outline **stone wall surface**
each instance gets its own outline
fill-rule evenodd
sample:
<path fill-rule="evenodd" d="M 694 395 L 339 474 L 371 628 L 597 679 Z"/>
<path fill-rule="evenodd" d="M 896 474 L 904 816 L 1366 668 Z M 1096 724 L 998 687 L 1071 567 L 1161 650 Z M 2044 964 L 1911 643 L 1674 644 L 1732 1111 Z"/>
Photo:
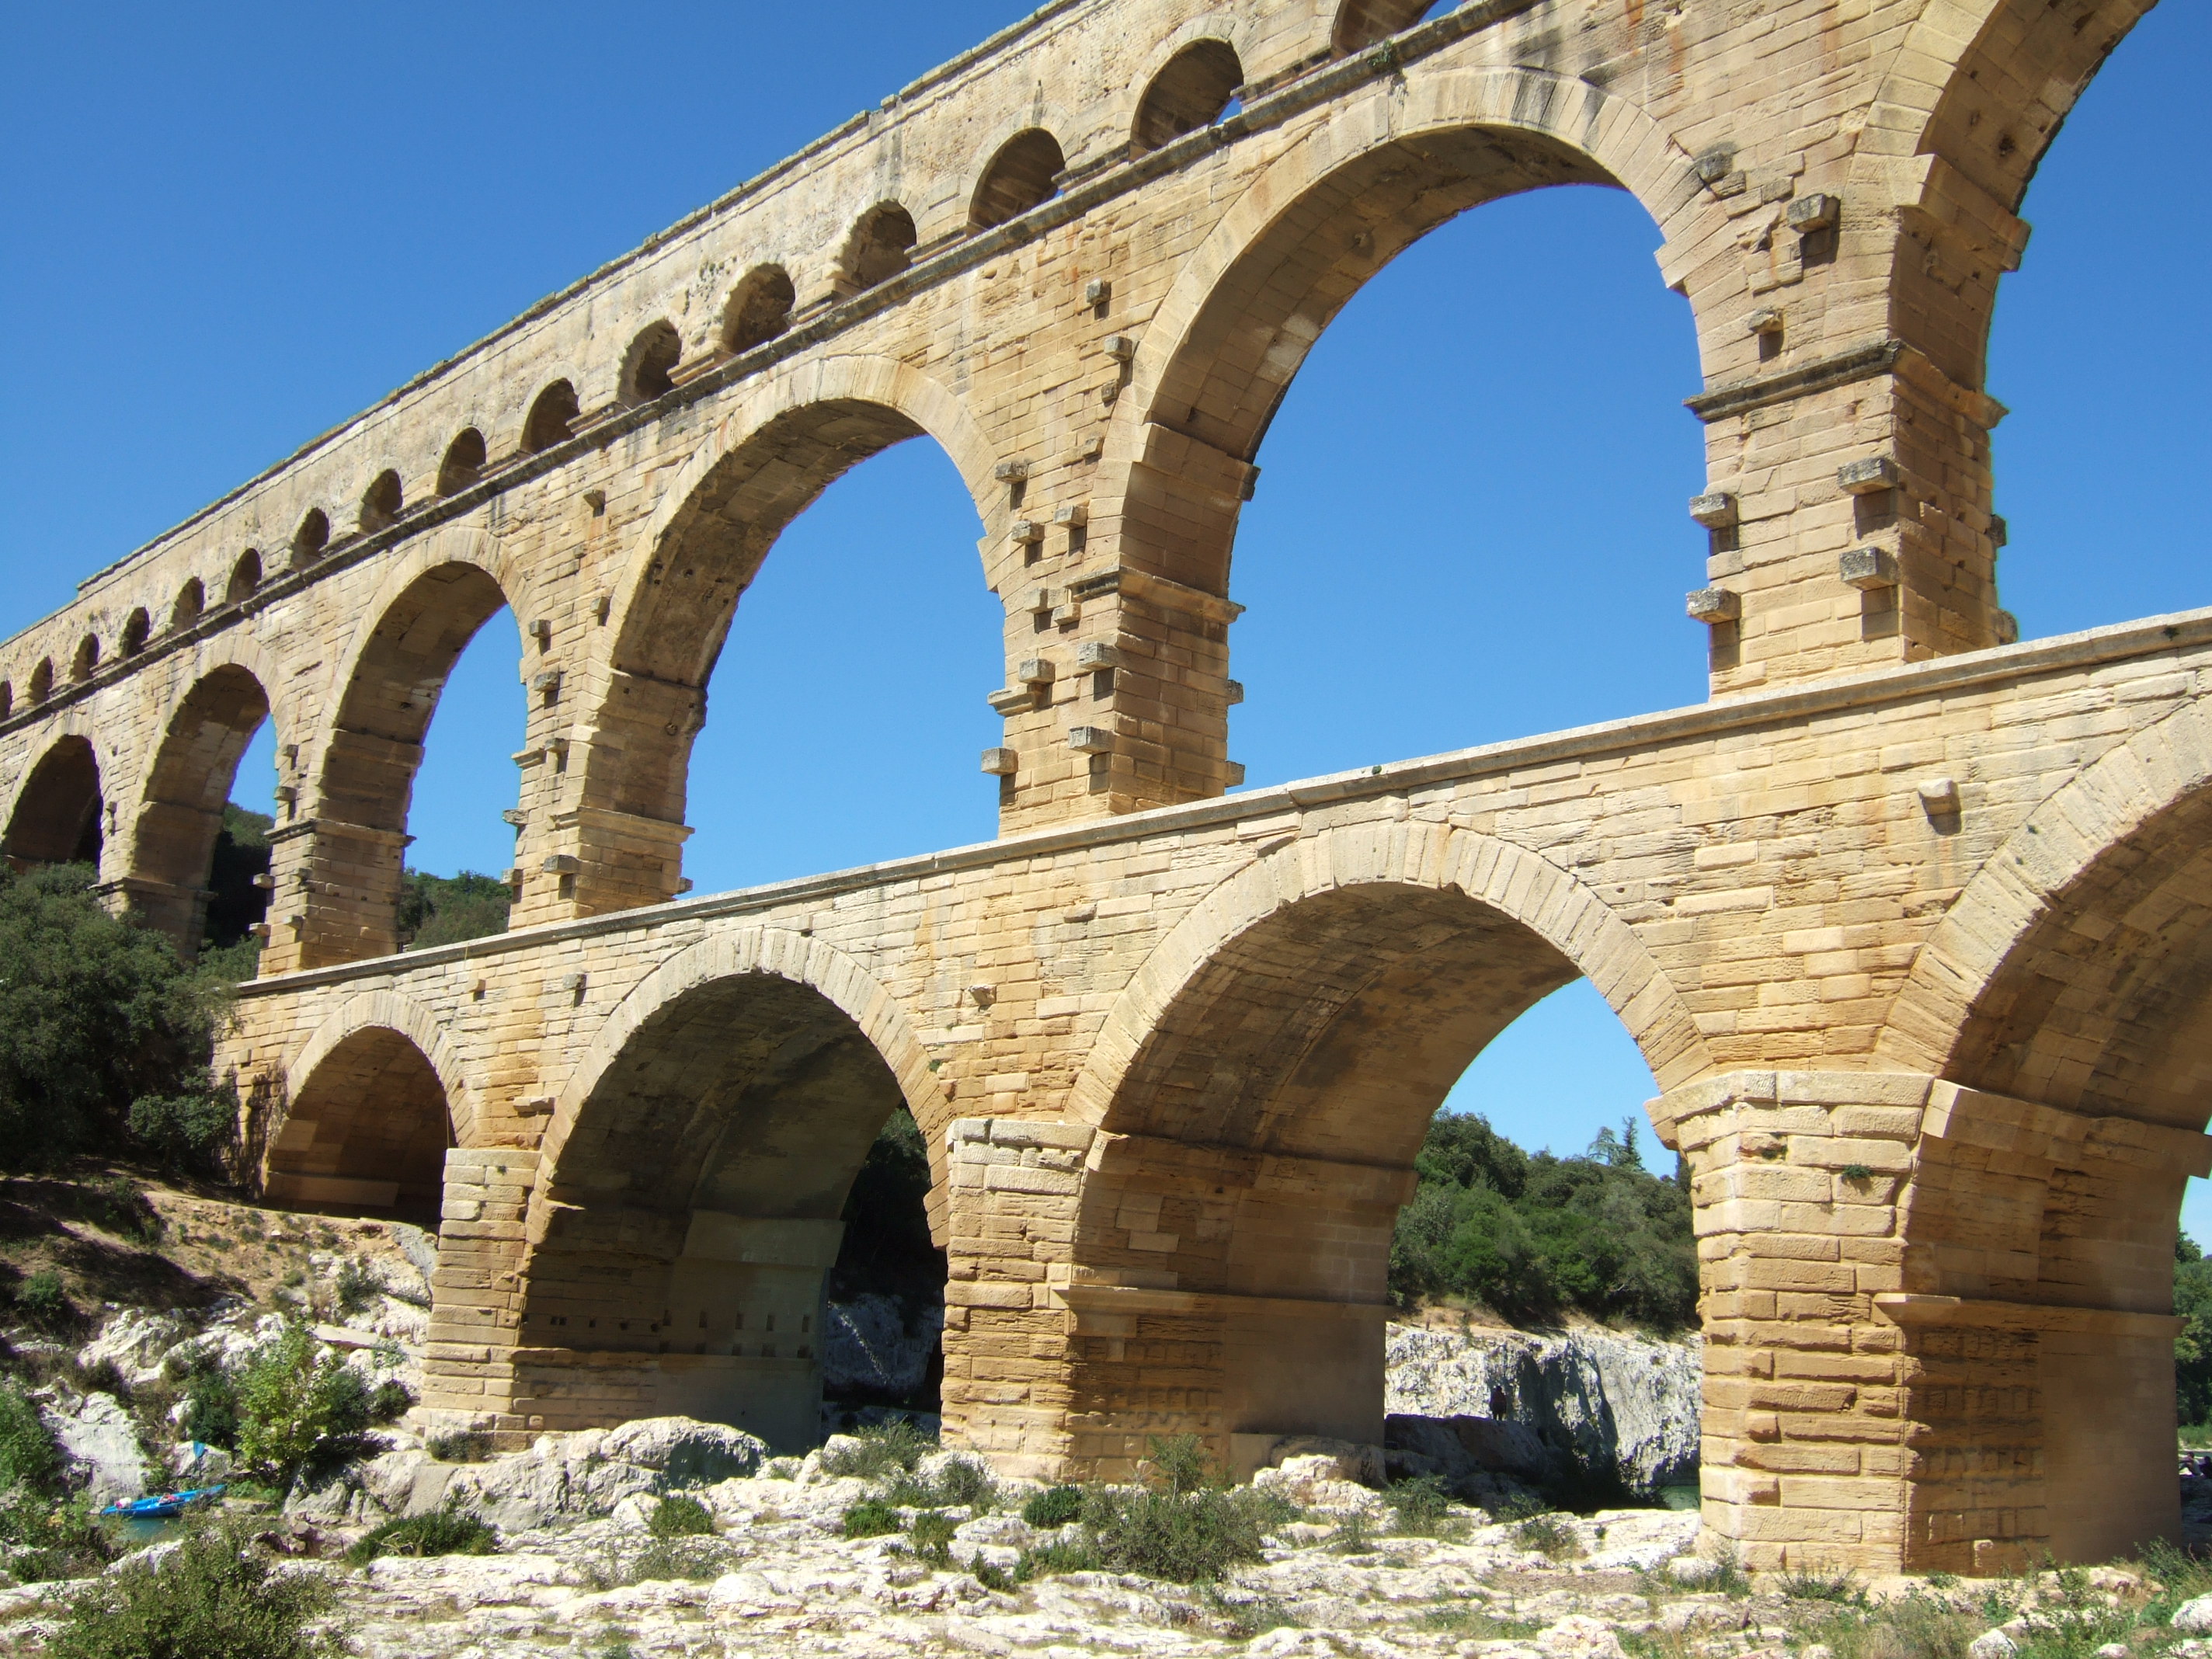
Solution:
<path fill-rule="evenodd" d="M 690 1415 L 782 1443 L 817 1431 L 823 1306 L 845 1194 L 877 1128 L 902 1100 L 932 1148 L 931 1226 L 947 1255 L 945 1432 L 1016 1474 L 1124 1474 L 1158 1433 L 1197 1432 L 1220 1455 L 1293 1437 L 1382 1439 L 1388 1239 L 1427 1116 L 1486 1041 L 1551 989 L 1585 975 L 1622 1019 L 1660 1082 L 1653 1122 L 1692 1171 L 1703 1279 L 1705 1521 L 1752 1559 L 1972 1570 L 2110 1553 L 2172 1532 L 2170 1249 L 2182 1182 L 2208 1168 L 2211 614 L 2025 643 L 1999 605 L 1983 342 L 1998 278 L 2022 252 L 2021 192 L 2063 117 L 2144 0 L 1796 0 L 1765 9 L 1480 0 L 1419 23 L 1413 0 L 1059 0 L 421 378 L 84 585 L 76 603 L 0 646 L 0 804 L 11 859 L 94 858 L 112 902 L 193 947 L 220 808 L 249 734 L 273 717 L 282 781 L 263 968 L 223 1041 L 256 1172 L 284 1202 L 439 1221 L 424 1416 L 506 1439 Z M 1269 415 L 1327 321 L 1392 254 L 1451 215 L 1511 191 L 1580 181 L 1632 191 L 1662 233 L 1658 275 L 1687 299 L 1701 351 L 1707 476 L 1684 483 L 1711 544 L 1677 626 L 1708 655 L 1714 699 L 1704 706 L 1242 794 L 1228 750 L 1233 537 Z M 979 575 L 1006 607 L 1005 663 L 977 665 L 1006 736 L 981 757 L 1002 810 L 998 842 L 720 896 L 684 896 L 685 771 L 713 665 L 740 596 L 788 520 L 844 470 L 918 434 L 952 456 L 982 521 Z M 517 763 L 514 927 L 497 939 L 392 955 L 409 798 L 440 688 L 465 641 L 505 604 L 521 631 L 529 726 Z"/>

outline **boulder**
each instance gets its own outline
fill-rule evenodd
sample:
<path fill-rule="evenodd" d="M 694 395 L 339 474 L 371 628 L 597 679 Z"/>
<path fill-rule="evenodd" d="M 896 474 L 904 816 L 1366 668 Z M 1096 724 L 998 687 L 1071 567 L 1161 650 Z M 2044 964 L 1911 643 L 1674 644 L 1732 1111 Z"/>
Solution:
<path fill-rule="evenodd" d="M 131 1417 L 113 1395 L 94 1391 L 73 1404 L 52 1401 L 41 1404 L 41 1413 L 87 1497 L 97 1506 L 144 1494 L 149 1471 Z"/>
<path fill-rule="evenodd" d="M 2172 1628 L 2185 1635 L 2200 1637 L 2212 1634 L 2212 1595 L 2189 1600 L 2176 1609 L 2170 1621 Z"/>
<path fill-rule="evenodd" d="M 1970 1659 L 2014 1659 L 2018 1651 L 2018 1644 L 2002 1629 L 1992 1629 L 1984 1632 L 1970 1644 L 1967 1650 Z"/>
<path fill-rule="evenodd" d="M 601 1456 L 641 1466 L 660 1474 L 663 1483 L 654 1490 L 664 1491 L 751 1476 L 768 1456 L 768 1448 L 761 1439 L 731 1426 L 680 1417 L 662 1417 L 635 1420 L 608 1432 L 599 1450 Z"/>
<path fill-rule="evenodd" d="M 163 1382 L 165 1360 L 171 1349 L 190 1334 L 191 1326 L 177 1314 L 123 1310 L 76 1356 L 81 1367 L 89 1370 L 105 1361 L 114 1364 L 126 1383 L 135 1389 Z"/>
<path fill-rule="evenodd" d="M 1630 1489 L 1645 1493 L 1694 1479 L 1698 1449 L 1702 1345 L 1697 1337 L 1668 1342 L 1597 1328 L 1545 1334 L 1490 1329 L 1455 1332 L 1392 1324 L 1386 1338 L 1386 1411 L 1394 1418 L 1445 1421 L 1458 1438 L 1460 1419 L 1481 1419 L 1527 1431 L 1544 1450 L 1550 1466 L 1614 1475 Z M 1508 1473 L 1528 1461 L 1526 1442 L 1502 1434 L 1474 1457 L 1492 1456 Z"/>

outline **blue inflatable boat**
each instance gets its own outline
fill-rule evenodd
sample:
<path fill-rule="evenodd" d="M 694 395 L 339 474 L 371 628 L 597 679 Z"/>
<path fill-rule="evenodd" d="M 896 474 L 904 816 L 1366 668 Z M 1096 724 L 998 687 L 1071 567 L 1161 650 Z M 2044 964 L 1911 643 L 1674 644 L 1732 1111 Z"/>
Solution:
<path fill-rule="evenodd" d="M 220 1485 L 212 1487 L 167 1492 L 112 1504 L 98 1512 L 102 1516 L 136 1519 L 170 1519 L 180 1515 L 189 1504 L 218 1498 L 227 1488 Z"/>

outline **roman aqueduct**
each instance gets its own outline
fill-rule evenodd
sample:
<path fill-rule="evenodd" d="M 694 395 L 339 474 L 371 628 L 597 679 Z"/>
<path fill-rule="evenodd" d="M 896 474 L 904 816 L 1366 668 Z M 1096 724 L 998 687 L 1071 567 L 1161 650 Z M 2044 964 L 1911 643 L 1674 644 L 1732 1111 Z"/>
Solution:
<path fill-rule="evenodd" d="M 931 1141 L 933 1228 L 949 1252 L 945 1434 L 1012 1470 L 1115 1474 L 1158 1432 L 1193 1429 L 1243 1468 L 1292 1432 L 1379 1439 L 1384 1256 L 1427 1117 L 1474 1054 L 1541 994 L 1586 975 L 1631 1030 L 1662 1085 L 1653 1120 L 1693 1168 L 1705 1284 L 1705 1516 L 1751 1559 L 1987 1570 L 2042 1553 L 2093 1559 L 2173 1528 L 2170 1252 L 2184 1177 L 2209 1168 L 2212 611 L 2022 643 L 1997 602 L 1984 345 L 1997 281 L 2022 252 L 2021 192 L 2077 94 L 2148 0 L 1475 1 L 1423 20 L 1424 0 L 1057 0 L 559 295 L 84 583 L 76 602 L 0 646 L 6 852 L 19 862 L 94 856 L 112 903 L 194 945 L 218 816 L 249 734 L 274 718 L 283 783 L 263 978 L 244 988 L 222 1059 L 269 1127 L 267 1188 L 301 1202 L 442 1214 L 427 1413 L 508 1436 L 682 1410 L 801 1440 L 813 1426 L 821 1278 L 857 1161 L 902 1097 Z M 1683 482 L 1711 552 L 1680 629 L 1711 649 L 1711 700 L 1695 708 L 1233 795 L 1231 545 L 1267 420 L 1312 342 L 1370 274 L 1446 217 L 1502 195 L 1569 181 L 1628 190 L 1664 233 L 1660 272 L 1695 314 L 1709 473 Z M 987 528 L 980 576 L 1006 606 L 996 843 L 720 896 L 684 896 L 686 756 L 738 599 L 787 523 L 845 469 L 916 434 L 953 458 Z M 393 917 L 411 782 L 442 681 L 465 642 L 504 605 L 522 628 L 530 710 L 518 793 L 513 931 L 397 955 Z"/>

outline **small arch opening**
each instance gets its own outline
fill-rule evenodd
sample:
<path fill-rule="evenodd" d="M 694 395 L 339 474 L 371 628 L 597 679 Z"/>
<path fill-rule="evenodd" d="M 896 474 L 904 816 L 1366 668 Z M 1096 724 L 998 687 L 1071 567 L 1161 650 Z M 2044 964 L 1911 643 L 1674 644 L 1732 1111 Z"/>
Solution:
<path fill-rule="evenodd" d="M 4 680 L 0 680 L 0 719 L 5 719 L 13 712 L 13 690 L 11 683 Z"/>
<path fill-rule="evenodd" d="M 99 762 L 89 742 L 81 736 L 69 736 L 55 743 L 39 761 L 18 797 L 0 848 L 9 864 L 19 871 L 30 866 L 74 863 L 98 866 L 103 846 L 102 786 Z"/>
<path fill-rule="evenodd" d="M 187 580 L 179 591 L 173 605 L 168 626 L 171 631 L 179 630 L 191 625 L 199 618 L 205 608 L 204 587 L 201 580 L 196 577 Z"/>
<path fill-rule="evenodd" d="M 441 497 L 453 495 L 478 482 L 487 459 L 486 441 L 477 428 L 465 428 L 449 444 L 441 464 L 436 483 L 436 493 Z"/>
<path fill-rule="evenodd" d="M 226 589 L 226 603 L 240 604 L 255 592 L 262 580 L 262 562 L 257 550 L 248 549 L 240 556 L 233 568 Z"/>
<path fill-rule="evenodd" d="M 373 533 L 388 527 L 399 517 L 404 508 L 404 496 L 401 481 L 396 470 L 387 469 L 379 474 L 365 493 L 360 507 L 359 527 L 363 534 Z"/>
<path fill-rule="evenodd" d="M 396 1030 L 372 1026 L 349 1036 L 329 1053 L 304 1082 L 268 1157 L 264 1191 L 272 1200 L 325 1212 L 390 1216 L 434 1228 L 438 1224 L 445 1152 L 454 1145 L 450 1106 L 435 1070 L 415 1042 Z"/>
<path fill-rule="evenodd" d="M 522 440 L 524 453 L 537 453 L 565 441 L 573 435 L 573 423 L 581 410 L 572 383 L 564 379 L 555 381 L 542 391 L 533 403 L 526 422 Z"/>
<path fill-rule="evenodd" d="M 131 611 L 126 621 L 121 641 L 121 653 L 125 657 L 134 656 L 144 648 L 151 632 L 150 618 L 145 607 L 137 607 Z"/>
<path fill-rule="evenodd" d="M 1403 31 L 1430 16 L 1455 9 L 1460 0 L 1346 0 L 1332 33 L 1332 48 L 1337 57 L 1350 55 Z"/>
<path fill-rule="evenodd" d="M 653 401 L 673 389 L 672 372 L 681 359 L 682 343 L 676 329 L 663 319 L 649 325 L 635 337 L 627 352 L 620 380 L 621 401 L 630 405 Z"/>
<path fill-rule="evenodd" d="M 1050 133 L 1038 127 L 1021 131 L 1002 146 L 986 168 L 971 201 L 970 224 L 980 230 L 1002 224 L 1042 204 L 1057 193 L 1056 178 L 1066 166 L 1061 148 Z"/>
<path fill-rule="evenodd" d="M 100 661 L 100 647 L 96 635 L 88 634 L 80 641 L 73 655 L 70 673 L 72 682 L 81 683 L 88 679 L 95 671 Z"/>
<path fill-rule="evenodd" d="M 1141 154 L 1158 149 L 1191 131 L 1212 125 L 1227 111 L 1245 79 L 1237 54 L 1226 42 L 1212 39 L 1195 41 L 1179 51 L 1152 79 L 1139 106 L 1132 132 L 1132 153 Z"/>
<path fill-rule="evenodd" d="M 310 509 L 301 520 L 292 541 L 293 564 L 295 568 L 309 563 L 319 557 L 328 544 L 330 534 L 329 522 L 326 514 L 319 507 Z"/>
<path fill-rule="evenodd" d="M 29 684 L 29 694 L 33 702 L 43 702 L 51 696 L 55 673 L 51 659 L 42 659 L 33 670 Z"/>
<path fill-rule="evenodd" d="M 741 353 L 777 337 L 788 328 L 790 313 L 796 300 L 794 286 L 787 272 L 781 265 L 768 265 L 753 270 L 732 292 L 725 307 L 721 349 L 733 354 Z"/>
<path fill-rule="evenodd" d="M 918 234 L 912 216 L 899 204 L 890 201 L 871 209 L 858 222 L 848 241 L 846 255 L 841 263 L 847 293 L 856 293 L 872 288 L 908 270 Z"/>

